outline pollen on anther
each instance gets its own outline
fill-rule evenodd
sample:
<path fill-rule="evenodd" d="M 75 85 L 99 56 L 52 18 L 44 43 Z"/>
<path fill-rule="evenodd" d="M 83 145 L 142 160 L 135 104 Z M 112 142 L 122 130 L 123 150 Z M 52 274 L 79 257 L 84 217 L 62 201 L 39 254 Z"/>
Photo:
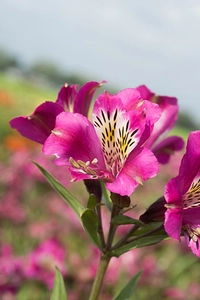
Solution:
<path fill-rule="evenodd" d="M 93 164 L 97 164 L 98 163 L 98 159 L 96 158 L 94 158 L 91 163 Z"/>
<path fill-rule="evenodd" d="M 52 133 L 57 136 L 62 136 L 62 133 L 60 131 L 56 130 L 52 130 Z"/>
<path fill-rule="evenodd" d="M 73 167 L 78 168 L 80 167 L 78 163 L 71 157 L 70 156 L 69 161 L 70 163 Z"/>

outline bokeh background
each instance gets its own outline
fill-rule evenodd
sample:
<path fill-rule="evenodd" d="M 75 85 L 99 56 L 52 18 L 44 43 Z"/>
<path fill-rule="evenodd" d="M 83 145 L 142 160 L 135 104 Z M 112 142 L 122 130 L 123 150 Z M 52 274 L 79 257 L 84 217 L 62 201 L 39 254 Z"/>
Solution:
<path fill-rule="evenodd" d="M 173 133 L 179 134 L 186 140 L 189 132 L 200 128 L 199 114 L 200 76 L 200 41 L 199 37 L 200 21 L 200 1 L 154 1 L 105 1 L 97 2 L 90 0 L 78 1 L 0 0 L 0 7 L 0 172 L 0 300 L 34 300 L 49 299 L 54 277 L 54 264 L 58 265 L 63 273 L 70 300 L 88 299 L 88 294 L 96 271 L 98 254 L 92 246 L 88 247 L 88 239 L 71 211 L 49 186 L 36 168 L 29 160 L 34 159 L 46 168 L 78 197 L 85 204 L 88 197 L 82 184 L 69 184 L 70 176 L 65 168 L 56 169 L 49 159 L 44 158 L 41 153 L 41 147 L 19 136 L 9 125 L 9 120 L 16 116 L 31 114 L 35 107 L 46 100 L 55 101 L 60 88 L 65 82 L 82 84 L 90 80 L 107 81 L 101 89 L 101 93 L 106 89 L 113 93 L 127 87 L 135 87 L 144 83 L 157 94 L 177 97 L 180 105 L 180 115 Z M 199 259 L 190 253 L 184 243 L 168 240 L 156 246 L 132 251 L 118 259 L 113 259 L 107 274 L 102 299 L 110 299 L 129 278 L 140 269 L 144 270 L 143 276 L 136 291 L 136 299 L 179 299 L 198 300 L 200 292 L 199 281 Z M 168 180 L 177 173 L 183 151 L 172 158 L 168 166 L 162 167 L 158 178 L 148 182 L 132 196 L 132 202 L 138 204 L 133 216 L 138 217 L 154 200 L 163 195 L 163 189 Z M 106 210 L 104 214 L 105 224 L 109 222 Z M 123 235 L 126 228 L 122 228 L 118 235 Z"/>

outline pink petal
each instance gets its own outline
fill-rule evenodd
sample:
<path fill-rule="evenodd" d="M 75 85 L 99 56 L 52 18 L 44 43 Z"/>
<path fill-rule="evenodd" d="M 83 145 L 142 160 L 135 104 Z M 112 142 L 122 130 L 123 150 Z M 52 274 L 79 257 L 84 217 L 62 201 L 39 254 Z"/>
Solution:
<path fill-rule="evenodd" d="M 140 141 L 140 145 L 142 146 L 145 142 L 145 147 L 147 148 L 151 148 L 148 146 L 148 142 L 151 137 L 155 124 L 155 122 L 159 121 L 159 119 L 161 115 L 161 110 L 157 104 L 152 103 L 149 101 L 144 100 L 143 103 L 139 109 L 141 110 L 139 111 L 145 111 L 146 117 L 146 126 L 142 137 Z"/>
<path fill-rule="evenodd" d="M 93 120 L 94 120 L 96 116 L 102 118 L 102 112 L 104 113 L 105 117 L 109 119 L 109 116 L 113 114 L 116 110 L 120 112 L 123 111 L 124 111 L 124 107 L 120 98 L 116 95 L 112 95 L 105 91 L 105 93 L 100 95 L 95 102 L 93 112 Z M 104 120 L 104 115 L 103 118 Z"/>
<path fill-rule="evenodd" d="M 153 125 L 156 121 L 158 121 L 161 115 L 161 111 L 158 105 L 149 101 L 146 101 L 145 98 L 142 98 L 138 90 L 131 88 L 127 88 L 129 89 L 125 89 L 115 95 L 120 98 L 122 102 L 124 107 L 127 111 L 132 110 L 137 110 L 146 114 L 147 121 Z"/>
<path fill-rule="evenodd" d="M 174 126 L 175 122 L 177 121 L 178 113 L 178 107 L 176 98 L 164 97 L 159 97 L 160 101 L 159 105 L 162 110 L 162 114 L 160 119 L 159 120 L 155 125 L 152 133 L 150 138 L 145 146 L 151 148 L 154 143 L 158 140 L 162 140 Z M 162 102 L 165 101 L 164 103 Z"/>
<path fill-rule="evenodd" d="M 116 96 L 121 99 L 122 102 L 125 109 L 128 111 L 128 110 L 137 109 L 138 105 L 142 103 L 142 99 L 140 94 L 136 89 L 132 88 L 127 88 L 117 93 Z"/>
<path fill-rule="evenodd" d="M 198 236 L 198 242 L 194 242 L 192 238 L 190 239 L 187 234 L 187 233 L 184 234 L 186 242 L 188 246 L 189 247 L 190 247 L 193 253 L 199 257 L 200 257 L 200 246 L 199 248 L 200 243 L 200 239 Z"/>
<path fill-rule="evenodd" d="M 194 225 L 194 227 L 200 227 L 200 207 L 192 207 L 194 208 L 184 209 L 183 212 L 183 222 L 184 224 L 188 224 L 192 226 Z"/>
<path fill-rule="evenodd" d="M 185 194 L 188 190 L 192 182 L 198 173 L 200 169 L 200 131 L 194 131 L 189 134 L 188 140 L 186 148 L 186 152 L 182 159 L 179 174 L 182 178 L 184 190 L 183 188 L 183 194 Z"/>
<path fill-rule="evenodd" d="M 102 85 L 105 81 L 104 81 L 100 83 L 95 81 L 93 82 L 89 82 L 82 86 L 79 90 L 76 96 L 76 98 L 74 104 L 74 113 L 79 113 L 87 117 L 90 106 L 92 100 L 97 88 L 101 87 Z"/>
<path fill-rule="evenodd" d="M 181 230 L 182 226 L 182 218 L 183 220 L 182 211 L 179 209 L 173 208 L 171 209 L 167 209 L 166 213 L 165 214 L 165 220 L 164 224 L 165 230 L 169 236 L 180 241 Z"/>
<path fill-rule="evenodd" d="M 155 94 L 144 85 L 140 85 L 142 86 L 139 86 L 135 89 L 138 90 L 140 92 L 142 99 L 147 100 L 151 100 L 151 99 Z"/>
<path fill-rule="evenodd" d="M 71 157 L 75 160 L 82 160 L 83 162 L 92 161 L 96 158 L 98 159 L 98 165 L 105 169 L 105 165 L 103 157 L 100 143 L 93 126 L 88 119 L 80 114 L 75 114 L 67 112 L 62 112 L 56 119 L 56 126 L 53 132 L 46 141 L 43 148 L 44 155 L 56 155 L 55 163 L 58 165 L 69 165 L 69 158 Z"/>
<path fill-rule="evenodd" d="M 74 101 L 77 93 L 78 85 L 71 85 L 71 86 L 66 83 L 60 90 L 58 94 L 58 99 L 57 97 L 56 103 L 63 107 L 64 110 L 66 111 L 73 112 L 74 108 Z"/>
<path fill-rule="evenodd" d="M 173 178 L 169 181 L 165 187 L 164 196 L 168 204 L 173 204 L 181 209 L 182 209 L 183 205 L 182 200 L 182 184 L 180 176 L 176 176 L 178 177 Z"/>
<path fill-rule="evenodd" d="M 45 102 L 36 108 L 33 114 L 28 117 L 23 116 L 21 117 L 17 117 L 11 120 L 10 123 L 11 127 L 15 129 L 23 136 L 29 139 L 39 143 L 44 144 L 45 141 L 50 134 L 52 129 L 55 127 L 55 123 L 56 117 L 59 114 L 63 111 L 63 108 L 59 105 L 55 103 L 51 102 Z"/>
<path fill-rule="evenodd" d="M 157 145 L 151 149 L 157 158 L 159 162 L 160 163 L 165 164 L 169 162 L 170 157 L 175 151 L 179 151 L 183 149 L 184 145 L 184 140 L 181 138 L 177 136 L 172 136 L 165 139 Z M 146 144 L 145 145 L 146 147 Z"/>
<path fill-rule="evenodd" d="M 155 157 L 151 151 L 145 148 L 141 148 L 141 149 L 133 151 L 129 156 L 120 172 L 117 177 L 115 181 L 111 183 L 107 183 L 106 186 L 109 190 L 113 192 L 118 193 L 123 196 L 126 195 L 130 196 L 134 191 L 139 184 L 146 180 L 153 177 L 158 173 L 159 165 Z"/>

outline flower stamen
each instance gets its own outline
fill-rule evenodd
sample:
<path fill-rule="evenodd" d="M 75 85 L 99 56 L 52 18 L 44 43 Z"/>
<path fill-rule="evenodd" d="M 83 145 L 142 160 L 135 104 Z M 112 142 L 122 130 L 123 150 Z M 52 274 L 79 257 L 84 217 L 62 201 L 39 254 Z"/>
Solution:
<path fill-rule="evenodd" d="M 193 229 L 188 225 L 184 225 L 182 228 L 187 234 L 189 237 L 189 239 L 191 239 L 196 243 L 198 243 L 198 239 L 200 236 L 200 228 L 197 228 Z"/>
<path fill-rule="evenodd" d="M 97 176 L 97 172 L 89 167 L 90 163 L 90 161 L 84 162 L 81 160 L 79 160 L 75 161 L 71 156 L 69 160 L 69 161 L 72 167 L 77 168 L 75 169 L 80 169 L 82 171 L 86 174 L 88 174 L 94 176 L 94 177 Z M 95 158 L 92 162 L 93 165 L 97 163 L 99 161 Z"/>

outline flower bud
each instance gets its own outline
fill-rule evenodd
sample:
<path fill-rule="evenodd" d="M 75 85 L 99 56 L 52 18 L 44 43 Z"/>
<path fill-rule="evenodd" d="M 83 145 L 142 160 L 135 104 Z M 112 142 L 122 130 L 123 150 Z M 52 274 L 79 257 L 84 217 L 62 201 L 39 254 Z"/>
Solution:
<path fill-rule="evenodd" d="M 164 220 L 164 216 L 166 209 L 165 205 L 166 203 L 164 196 L 162 197 L 161 197 L 152 204 L 149 207 L 144 214 L 141 215 L 139 219 L 143 222 L 145 223 L 156 222 L 163 222 Z"/>
<path fill-rule="evenodd" d="M 111 192 L 111 197 L 110 197 L 114 205 L 115 204 L 118 208 L 122 209 L 126 207 L 129 207 L 131 202 L 130 197 L 128 196 L 122 196 L 118 194 L 112 193 Z"/>
<path fill-rule="evenodd" d="M 102 190 L 101 185 L 99 180 L 96 180 L 86 179 L 85 178 L 84 183 L 89 194 L 94 194 L 98 203 L 102 202 L 101 201 L 102 195 Z"/>

